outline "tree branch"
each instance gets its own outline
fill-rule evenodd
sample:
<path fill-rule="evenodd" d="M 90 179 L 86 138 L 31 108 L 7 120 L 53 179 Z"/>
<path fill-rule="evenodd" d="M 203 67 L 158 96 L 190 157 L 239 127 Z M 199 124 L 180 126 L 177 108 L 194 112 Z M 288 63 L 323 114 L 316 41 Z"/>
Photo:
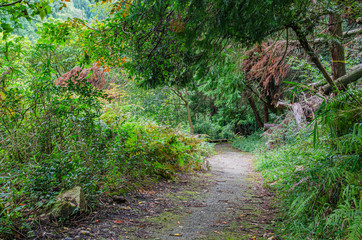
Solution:
<path fill-rule="evenodd" d="M 291 26 L 290 26 L 294 31 L 296 34 L 301 45 L 308 55 L 313 63 L 314 63 L 323 75 L 326 80 L 331 86 L 333 88 L 338 89 L 337 87 L 319 59 L 317 55 L 313 49 L 312 48 L 307 39 L 305 34 L 303 33 L 301 28 L 297 25 L 293 25 Z"/>
<path fill-rule="evenodd" d="M 356 35 L 362 34 L 362 28 L 358 28 L 358 29 L 351 30 L 343 32 L 343 37 L 344 39 L 355 36 Z M 318 44 L 327 43 L 328 41 L 328 39 L 326 38 L 317 38 L 313 40 L 310 41 L 314 44 Z M 289 43 L 292 44 L 297 44 L 300 42 L 297 40 L 289 40 Z"/>
<path fill-rule="evenodd" d="M 20 0 L 10 3 L 0 5 L 0 7 L 3 7 L 10 6 L 14 5 L 18 3 L 20 3 L 24 0 Z"/>

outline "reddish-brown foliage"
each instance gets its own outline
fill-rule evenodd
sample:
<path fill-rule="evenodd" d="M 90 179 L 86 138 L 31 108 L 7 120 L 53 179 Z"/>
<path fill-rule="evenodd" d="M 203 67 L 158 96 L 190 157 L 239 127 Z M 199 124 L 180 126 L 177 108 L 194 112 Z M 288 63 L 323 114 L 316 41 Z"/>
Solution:
<path fill-rule="evenodd" d="M 104 89 L 105 83 L 105 75 L 106 69 L 101 68 L 96 65 L 98 64 L 94 64 L 91 68 L 87 68 L 75 67 L 68 72 L 62 75 L 62 76 L 55 80 L 55 85 L 62 86 L 66 86 L 68 81 L 70 80 L 74 83 L 76 83 L 82 80 L 86 79 L 88 83 L 89 83 L 96 88 L 100 89 Z"/>
<path fill-rule="evenodd" d="M 289 45 L 286 49 L 286 42 L 284 41 L 273 42 L 264 42 L 256 46 L 250 50 L 246 52 L 247 58 L 243 60 L 242 65 L 242 70 L 244 71 L 246 79 L 259 81 L 259 85 L 262 89 L 262 95 L 271 98 L 273 103 L 278 102 L 281 94 L 279 91 L 282 80 L 288 77 L 290 73 L 290 67 L 286 61 L 286 56 L 297 53 L 297 51 L 299 55 L 300 53 L 295 45 Z"/>

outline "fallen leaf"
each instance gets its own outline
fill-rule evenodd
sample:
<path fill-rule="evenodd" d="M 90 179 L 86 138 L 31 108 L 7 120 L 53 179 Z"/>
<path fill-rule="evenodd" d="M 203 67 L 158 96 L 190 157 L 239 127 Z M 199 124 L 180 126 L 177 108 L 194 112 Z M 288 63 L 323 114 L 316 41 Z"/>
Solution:
<path fill-rule="evenodd" d="M 122 222 L 121 220 L 115 220 L 114 223 L 119 224 L 123 223 Z"/>
<path fill-rule="evenodd" d="M 180 237 L 183 235 L 181 234 L 170 234 L 171 236 L 175 236 Z"/>
<path fill-rule="evenodd" d="M 125 210 L 129 210 L 132 209 L 128 206 L 126 206 L 122 207 L 124 206 L 120 207 L 120 209 Z"/>

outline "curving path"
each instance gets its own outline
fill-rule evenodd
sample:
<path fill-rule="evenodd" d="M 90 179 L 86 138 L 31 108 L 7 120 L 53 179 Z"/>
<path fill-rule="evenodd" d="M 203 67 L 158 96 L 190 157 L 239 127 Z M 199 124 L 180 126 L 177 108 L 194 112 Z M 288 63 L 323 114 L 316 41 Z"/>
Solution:
<path fill-rule="evenodd" d="M 270 226 L 272 209 L 268 205 L 270 195 L 259 185 L 253 182 L 261 182 L 255 174 L 252 167 L 252 155 L 238 151 L 227 144 L 216 145 L 217 154 L 208 159 L 211 167 L 211 178 L 212 183 L 199 206 L 190 207 L 186 210 L 190 213 L 182 217 L 178 223 L 167 229 L 162 229 L 153 235 L 153 239 L 162 239 L 166 240 L 179 239 L 265 239 L 270 238 L 271 234 Z"/>

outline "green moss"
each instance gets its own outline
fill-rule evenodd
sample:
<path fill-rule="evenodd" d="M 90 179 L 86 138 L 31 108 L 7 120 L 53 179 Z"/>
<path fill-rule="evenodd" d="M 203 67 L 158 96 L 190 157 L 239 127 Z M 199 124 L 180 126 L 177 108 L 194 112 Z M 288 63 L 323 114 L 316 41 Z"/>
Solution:
<path fill-rule="evenodd" d="M 157 216 L 156 217 L 148 218 L 147 221 L 154 223 L 161 226 L 164 231 L 166 231 L 177 224 L 177 222 L 181 220 L 181 219 L 186 213 L 182 211 L 168 212 L 169 211 L 165 212 L 164 212 Z"/>

